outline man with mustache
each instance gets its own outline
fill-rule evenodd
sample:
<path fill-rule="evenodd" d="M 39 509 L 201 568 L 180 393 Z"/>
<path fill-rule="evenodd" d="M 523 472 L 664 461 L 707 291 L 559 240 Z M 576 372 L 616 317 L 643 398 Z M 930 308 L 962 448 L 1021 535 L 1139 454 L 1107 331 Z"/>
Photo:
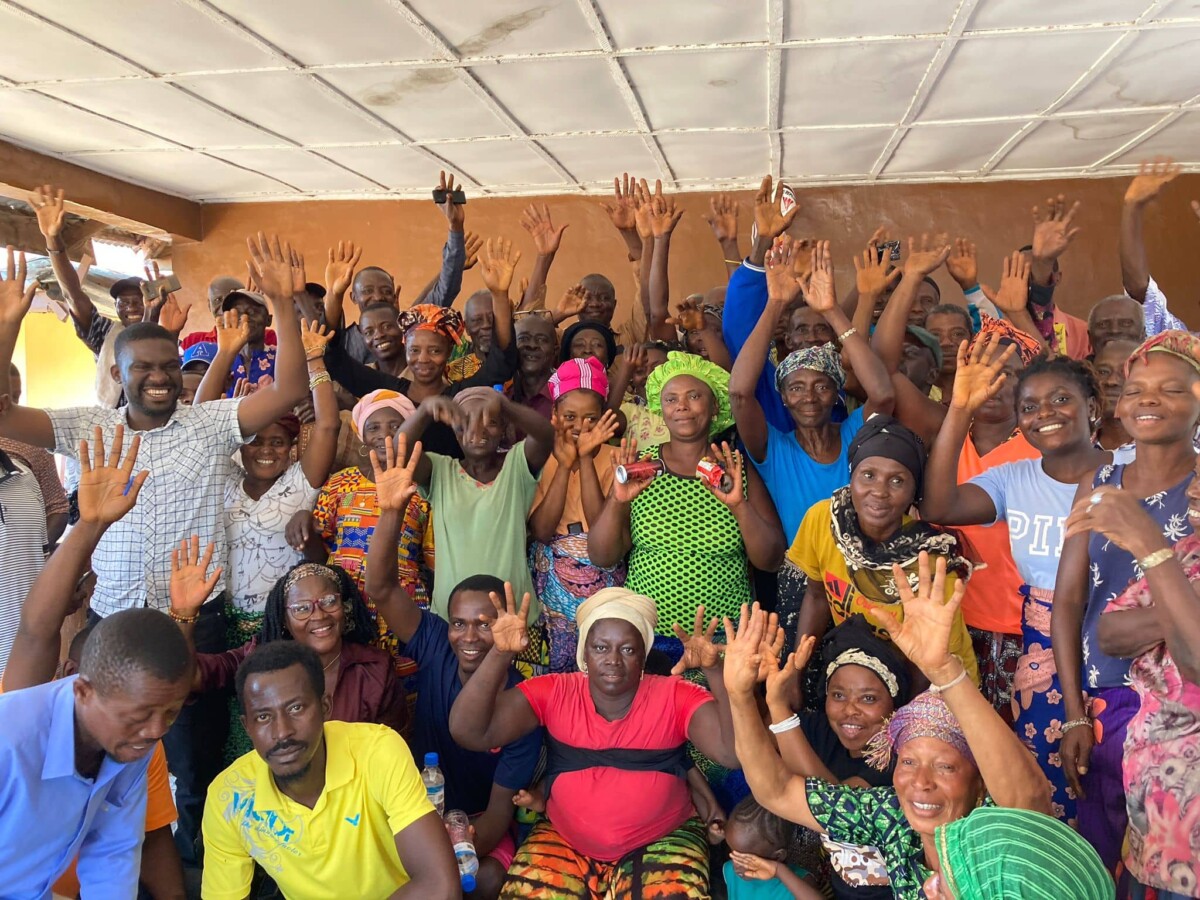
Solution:
<path fill-rule="evenodd" d="M 445 828 L 429 799 L 406 743 L 388 726 L 326 721 L 330 708 L 322 666 L 315 651 L 294 641 L 277 641 L 259 646 L 246 658 L 235 677 L 243 724 L 255 748 L 226 769 L 210 786 L 202 825 L 206 851 L 202 891 L 204 898 L 245 898 L 250 894 L 256 861 L 287 897 L 355 895 L 364 898 L 456 898 L 461 896 L 457 866 Z"/>

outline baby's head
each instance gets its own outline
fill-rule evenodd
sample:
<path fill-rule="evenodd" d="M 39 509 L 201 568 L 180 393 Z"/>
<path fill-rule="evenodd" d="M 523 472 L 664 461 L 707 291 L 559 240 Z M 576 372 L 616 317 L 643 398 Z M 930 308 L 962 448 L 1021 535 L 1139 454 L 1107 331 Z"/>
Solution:
<path fill-rule="evenodd" d="M 769 811 L 756 802 L 752 796 L 748 796 L 735 806 L 725 825 L 725 840 L 731 851 L 748 854 L 771 860 L 782 862 L 786 857 L 795 826 Z M 734 867 L 738 875 L 742 876 L 735 861 Z"/>

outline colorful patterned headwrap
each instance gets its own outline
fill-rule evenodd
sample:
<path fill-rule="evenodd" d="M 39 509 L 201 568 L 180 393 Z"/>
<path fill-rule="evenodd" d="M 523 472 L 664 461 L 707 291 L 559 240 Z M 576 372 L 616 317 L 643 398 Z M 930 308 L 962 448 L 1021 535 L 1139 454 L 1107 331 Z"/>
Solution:
<path fill-rule="evenodd" d="M 1114 900 L 1114 881 L 1096 851 L 1077 831 L 1055 818 L 1033 811 L 989 806 L 973 810 L 966 816 L 936 828 L 934 838 L 943 882 L 953 896 L 960 898 L 1000 898 L 1019 897 L 1025 900 Z"/>
<path fill-rule="evenodd" d="M 844 388 L 846 377 L 839 352 L 833 343 L 827 343 L 816 347 L 802 348 L 791 353 L 777 366 L 775 374 L 776 389 L 782 393 L 784 381 L 797 370 L 807 369 L 819 372 L 829 377 L 840 391 Z"/>
<path fill-rule="evenodd" d="M 340 594 L 341 580 L 334 570 L 322 564 L 309 562 L 298 565 L 289 572 L 284 583 L 284 589 L 285 595 L 299 581 L 307 577 L 318 576 L 330 582 Z"/>
<path fill-rule="evenodd" d="M 450 361 L 460 358 L 468 352 L 470 345 L 461 314 L 449 307 L 442 307 L 432 304 L 418 304 L 400 314 L 400 326 L 403 330 L 406 338 L 414 331 L 427 330 L 441 335 L 448 341 L 451 350 Z"/>
<path fill-rule="evenodd" d="M 352 426 L 357 437 L 361 440 L 366 423 L 370 416 L 377 411 L 384 408 L 391 408 L 407 419 L 415 413 L 415 407 L 410 399 L 404 395 L 395 391 L 384 389 L 380 389 L 369 393 L 362 397 L 353 408 L 351 415 Z"/>
<path fill-rule="evenodd" d="M 600 394 L 602 398 L 607 399 L 609 383 L 606 370 L 599 360 L 594 357 L 583 359 L 571 359 L 559 366 L 548 382 L 548 388 L 552 398 L 555 402 L 563 395 L 572 391 L 583 389 L 590 390 Z"/>
<path fill-rule="evenodd" d="M 867 746 L 867 762 L 881 771 L 885 770 L 893 754 L 897 752 L 907 743 L 915 738 L 930 737 L 943 741 L 958 751 L 974 766 L 975 760 L 959 722 L 939 695 L 926 691 L 895 712 L 882 730 L 871 739 Z"/>
<path fill-rule="evenodd" d="M 985 313 L 980 313 L 981 327 L 968 346 L 968 352 L 972 351 L 978 342 L 985 340 L 990 335 L 997 335 L 1001 341 L 1011 342 L 1017 346 L 1017 355 L 1021 360 L 1023 365 L 1027 366 L 1043 354 L 1043 345 L 1029 334 L 1017 328 L 1009 321 L 993 317 Z"/>
<path fill-rule="evenodd" d="M 672 379 L 681 376 L 692 376 L 707 385 L 716 399 L 717 410 L 709 427 L 709 434 L 719 434 L 734 425 L 729 396 L 729 373 L 717 365 L 697 355 L 678 351 L 670 351 L 666 362 L 652 371 L 647 380 L 646 386 L 647 408 L 654 414 L 662 416 L 661 392 Z"/>
<path fill-rule="evenodd" d="M 1182 330 L 1168 330 L 1159 333 L 1143 342 L 1131 355 L 1125 365 L 1125 373 L 1127 377 L 1133 362 L 1145 362 L 1149 353 L 1156 352 L 1167 353 L 1180 359 L 1200 371 L 1200 337 Z"/>

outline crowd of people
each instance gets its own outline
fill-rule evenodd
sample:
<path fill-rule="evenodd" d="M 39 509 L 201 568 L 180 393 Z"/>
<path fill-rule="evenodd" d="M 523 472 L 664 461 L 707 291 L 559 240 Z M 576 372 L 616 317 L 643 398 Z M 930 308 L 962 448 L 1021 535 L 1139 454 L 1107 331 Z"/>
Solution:
<path fill-rule="evenodd" d="M 531 275 L 514 291 L 520 254 L 508 238 L 470 235 L 453 178 L 441 177 L 447 233 L 439 273 L 419 292 L 398 284 L 347 239 L 330 248 L 321 284 L 287 240 L 260 233 L 247 239 L 248 281 L 222 274 L 207 287 L 214 328 L 185 334 L 190 313 L 163 281 L 122 278 L 111 285 L 115 320 L 97 310 L 63 246 L 64 192 L 46 184 L 30 198 L 63 302 L 97 365 L 95 406 L 46 410 L 23 406 L 13 352 L 38 285 L 11 246 L 0 296 L 0 673 L 0 894 L 6 897 L 301 898 L 729 898 L 1167 900 L 1200 896 L 1200 535 L 1200 346 L 1150 277 L 1141 218 L 1180 170 L 1156 159 L 1126 185 L 1120 228 L 1121 293 L 1098 300 L 1083 320 L 1055 305 L 1061 258 L 1088 220 L 1061 195 L 1034 210 L 1031 241 L 1004 259 L 998 289 L 983 287 L 972 237 L 893 240 L 880 228 L 848 262 L 797 229 L 795 206 L 767 176 L 747 211 L 727 195 L 712 198 L 710 221 L 729 281 L 677 302 L 668 280 L 672 234 L 683 212 L 659 185 L 622 177 L 604 208 L 628 250 L 633 296 L 617 297 L 624 273 L 569 273 L 576 285 L 548 306 L 545 286 L 567 227 L 534 204 L 519 219 L 537 250 Z M 486 287 L 454 307 L 472 267 Z M 931 275 L 944 265 L 958 288 L 944 295 Z M 738 244 L 740 215 L 754 219 L 750 248 Z M 50 453 L 66 459 L 65 489 Z"/>

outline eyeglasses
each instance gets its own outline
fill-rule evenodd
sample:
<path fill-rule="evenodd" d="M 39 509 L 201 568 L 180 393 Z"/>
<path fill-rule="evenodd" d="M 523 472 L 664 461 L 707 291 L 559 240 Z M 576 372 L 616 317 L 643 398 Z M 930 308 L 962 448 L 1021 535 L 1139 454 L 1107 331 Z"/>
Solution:
<path fill-rule="evenodd" d="M 340 596 L 331 594 L 314 601 L 303 601 L 293 604 L 288 604 L 286 608 L 291 616 L 298 621 L 304 621 L 312 616 L 318 605 L 322 611 L 332 612 L 342 601 Z"/>

